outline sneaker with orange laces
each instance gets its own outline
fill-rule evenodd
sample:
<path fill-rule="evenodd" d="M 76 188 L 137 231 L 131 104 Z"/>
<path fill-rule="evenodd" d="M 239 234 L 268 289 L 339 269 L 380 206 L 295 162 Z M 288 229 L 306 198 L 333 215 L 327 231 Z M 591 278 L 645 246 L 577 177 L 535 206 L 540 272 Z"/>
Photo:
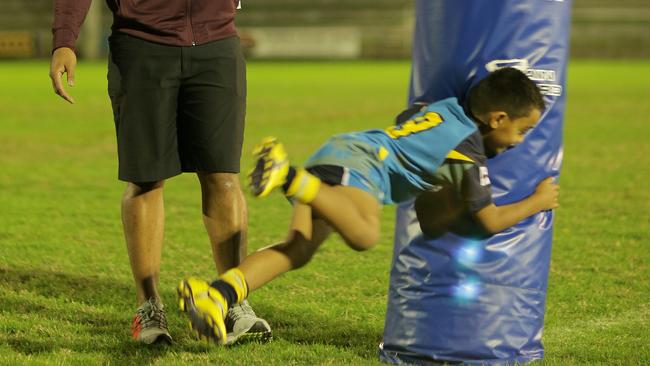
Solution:
<path fill-rule="evenodd" d="M 163 343 L 172 344 L 172 338 L 168 330 L 166 316 L 163 304 L 154 298 L 150 298 L 141 305 L 137 310 L 131 326 L 131 330 L 133 338 L 146 344 Z"/>

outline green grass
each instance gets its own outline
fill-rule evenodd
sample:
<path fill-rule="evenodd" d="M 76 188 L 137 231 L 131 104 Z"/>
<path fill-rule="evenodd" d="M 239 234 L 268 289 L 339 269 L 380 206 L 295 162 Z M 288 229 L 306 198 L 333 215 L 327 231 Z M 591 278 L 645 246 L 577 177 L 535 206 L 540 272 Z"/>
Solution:
<path fill-rule="evenodd" d="M 268 344 L 250 344 L 229 348 L 211 347 L 193 339 L 176 307 L 174 287 L 183 275 L 215 276 L 209 245 L 202 226 L 197 178 L 186 174 L 169 181 L 166 187 L 167 226 L 160 287 L 169 311 L 170 329 L 176 341 L 173 347 L 146 349 L 130 339 L 129 324 L 135 309 L 135 296 L 120 224 L 119 203 L 123 185 L 116 180 L 117 163 L 114 130 L 106 91 L 105 64 L 81 62 L 77 73 L 76 106 L 67 105 L 52 94 L 46 62 L 1 62 L 2 87 L 0 95 L 0 364 L 245 364 L 249 365 L 376 364 L 376 350 L 382 334 L 391 253 L 393 208 L 384 209 L 382 243 L 374 250 L 360 254 L 347 249 L 337 237 L 329 240 L 307 268 L 285 275 L 251 295 L 253 305 L 274 327 L 275 340 Z M 646 187 L 650 177 L 650 124 L 650 62 L 573 62 L 569 74 L 561 205 L 558 210 L 544 336 L 547 365 L 650 365 L 650 190 Z M 294 160 L 302 161 L 327 137 L 338 132 L 387 125 L 405 103 L 409 62 L 337 63 L 249 63 L 249 98 L 245 151 L 266 134 L 281 136 Z M 254 250 L 283 238 L 289 218 L 289 207 L 278 194 L 267 200 L 250 200 L 249 250 Z M 242 166 L 249 167 L 251 158 L 246 153 Z"/>

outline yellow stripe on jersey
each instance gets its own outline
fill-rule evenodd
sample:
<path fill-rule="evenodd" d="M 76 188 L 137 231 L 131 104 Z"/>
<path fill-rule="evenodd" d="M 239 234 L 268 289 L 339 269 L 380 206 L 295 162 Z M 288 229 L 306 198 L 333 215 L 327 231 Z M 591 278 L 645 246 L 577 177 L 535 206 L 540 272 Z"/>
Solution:
<path fill-rule="evenodd" d="M 387 149 L 383 147 L 380 147 L 380 148 L 377 155 L 380 161 L 384 161 L 389 154 L 389 153 Z"/>
<path fill-rule="evenodd" d="M 448 159 L 460 160 L 467 161 L 473 163 L 474 163 L 474 160 L 473 160 L 467 156 L 455 150 L 451 150 L 449 154 L 445 157 Z"/>

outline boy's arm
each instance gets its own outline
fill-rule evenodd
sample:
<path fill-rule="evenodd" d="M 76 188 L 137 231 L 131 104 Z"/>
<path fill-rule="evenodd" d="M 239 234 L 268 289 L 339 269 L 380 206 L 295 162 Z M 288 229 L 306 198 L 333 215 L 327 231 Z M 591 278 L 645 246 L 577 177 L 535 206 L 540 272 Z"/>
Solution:
<path fill-rule="evenodd" d="M 530 196 L 518 202 L 511 204 L 499 206 L 494 205 L 493 203 L 483 208 L 475 213 L 475 217 L 485 230 L 491 234 L 497 233 L 512 226 L 526 218 L 541 211 L 553 209 L 559 207 L 558 199 L 559 191 L 559 185 L 553 183 L 553 178 L 549 177 L 542 181 L 537 187 L 534 193 Z"/>

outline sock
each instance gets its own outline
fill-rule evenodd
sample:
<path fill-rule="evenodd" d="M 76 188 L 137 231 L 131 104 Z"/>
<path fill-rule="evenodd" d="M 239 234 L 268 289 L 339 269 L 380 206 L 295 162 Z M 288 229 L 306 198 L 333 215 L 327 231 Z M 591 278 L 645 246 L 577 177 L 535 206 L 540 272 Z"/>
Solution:
<path fill-rule="evenodd" d="M 295 175 L 290 182 L 287 178 L 288 185 L 285 194 L 287 197 L 296 199 L 301 202 L 307 204 L 314 200 L 320 189 L 321 180 L 303 169 L 294 169 Z"/>
<path fill-rule="evenodd" d="M 237 296 L 236 291 L 230 284 L 220 279 L 218 279 L 209 284 L 210 286 L 218 290 L 227 302 L 228 309 L 230 309 L 233 305 L 237 303 Z"/>
<path fill-rule="evenodd" d="M 248 286 L 245 280 L 244 275 L 238 268 L 233 268 L 224 273 L 220 278 L 211 283 L 210 286 L 217 289 L 224 297 L 229 308 L 245 300 L 248 294 Z"/>
<path fill-rule="evenodd" d="M 286 177 L 285 180 L 285 182 L 282 187 L 283 191 L 286 193 L 290 186 L 296 175 L 296 170 L 294 167 L 290 166 Z"/>

